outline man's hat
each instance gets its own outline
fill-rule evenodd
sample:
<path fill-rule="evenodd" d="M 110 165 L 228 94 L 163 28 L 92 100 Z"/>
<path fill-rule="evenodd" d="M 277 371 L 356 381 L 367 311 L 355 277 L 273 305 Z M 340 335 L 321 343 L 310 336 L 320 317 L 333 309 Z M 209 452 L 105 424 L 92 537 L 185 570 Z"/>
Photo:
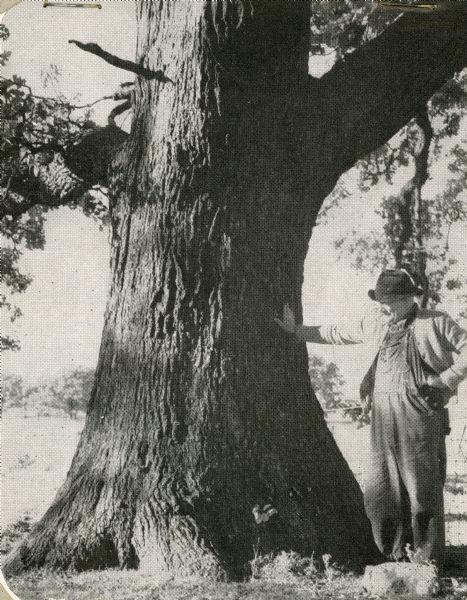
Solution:
<path fill-rule="evenodd" d="M 416 285 L 411 275 L 404 269 L 396 269 L 392 270 L 385 270 L 379 276 L 374 290 L 369 290 L 368 294 L 371 299 L 381 303 L 402 296 L 417 295 L 423 295 L 425 291 Z"/>

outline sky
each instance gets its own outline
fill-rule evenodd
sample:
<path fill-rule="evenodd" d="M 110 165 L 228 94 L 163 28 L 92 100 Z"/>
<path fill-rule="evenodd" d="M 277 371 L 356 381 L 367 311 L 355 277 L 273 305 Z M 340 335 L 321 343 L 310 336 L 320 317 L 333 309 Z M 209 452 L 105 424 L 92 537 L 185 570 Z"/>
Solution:
<path fill-rule="evenodd" d="M 47 214 L 45 250 L 25 251 L 21 264 L 22 271 L 32 275 L 33 282 L 24 294 L 12 298 L 24 313 L 12 326 L 3 318 L 3 329 L 16 335 L 22 345 L 19 352 L 3 352 L 3 374 L 17 373 L 27 381 L 53 378 L 78 366 L 91 368 L 96 366 L 109 278 L 109 255 L 108 232 L 99 230 L 96 224 L 77 211 L 63 208 Z M 3 75 L 17 73 L 25 78 L 37 94 L 53 95 L 55 90 L 41 86 L 41 73 L 55 63 L 61 70 L 59 89 L 71 98 L 79 93 L 81 103 L 89 102 L 113 92 L 121 82 L 128 80 L 128 74 L 67 43 L 69 39 L 97 42 L 107 50 L 124 58 L 133 59 L 136 40 L 136 27 L 133 1 L 104 2 L 103 9 L 42 8 L 42 2 L 24 2 L 8 12 L 3 21 L 12 34 L 4 48 L 12 51 L 11 59 Z M 354 170 L 345 175 L 352 195 L 342 207 L 332 213 L 328 225 L 315 227 L 306 263 L 303 293 L 304 323 L 314 324 L 358 316 L 371 305 L 366 293 L 374 284 L 374 276 L 356 273 L 346 261 L 339 261 L 332 241 L 341 233 L 364 222 L 368 228 L 375 224 L 374 205 L 386 194 L 395 192 L 385 185 L 375 187 L 369 194 L 363 195 L 357 190 Z M 309 351 L 337 362 L 347 382 L 349 396 L 356 396 L 358 385 L 371 357 L 365 347 L 338 348 L 309 345 Z M 465 249 L 465 229 L 454 228 L 450 244 L 461 256 Z M 104 122 L 113 103 L 103 102 L 97 106 L 94 118 L 99 122 Z M 331 66 L 327 64 L 312 63 L 314 76 Z M 433 186 L 441 186 L 447 175 L 440 172 Z"/>

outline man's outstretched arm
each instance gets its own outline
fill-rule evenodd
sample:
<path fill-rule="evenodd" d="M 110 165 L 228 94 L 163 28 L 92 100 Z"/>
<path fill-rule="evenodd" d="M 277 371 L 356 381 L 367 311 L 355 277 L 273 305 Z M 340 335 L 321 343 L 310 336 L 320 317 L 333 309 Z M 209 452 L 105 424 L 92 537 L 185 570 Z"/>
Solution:
<path fill-rule="evenodd" d="M 317 326 L 313 326 L 297 325 L 295 334 L 298 339 L 305 342 L 327 344 L 341 345 L 363 343 L 364 337 L 362 323 L 359 322 L 354 325 L 343 325 L 333 324 Z"/>
<path fill-rule="evenodd" d="M 333 325 L 311 326 L 300 325 L 296 323 L 295 315 L 287 303 L 283 310 L 283 320 L 275 318 L 275 322 L 285 331 L 296 336 L 299 340 L 312 343 L 331 344 L 341 345 L 350 344 L 363 343 L 365 339 L 363 325 L 363 319 L 351 325 Z"/>

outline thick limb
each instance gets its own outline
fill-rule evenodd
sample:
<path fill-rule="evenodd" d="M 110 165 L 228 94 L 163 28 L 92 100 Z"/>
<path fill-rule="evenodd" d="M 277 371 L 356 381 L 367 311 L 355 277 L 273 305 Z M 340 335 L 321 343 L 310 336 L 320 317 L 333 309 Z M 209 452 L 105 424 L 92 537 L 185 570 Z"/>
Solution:
<path fill-rule="evenodd" d="M 345 60 L 340 62 L 318 82 L 310 81 L 311 98 L 314 103 L 317 97 L 322 109 L 320 114 L 323 125 L 323 136 L 319 138 L 323 154 L 327 156 L 331 165 L 338 165 L 338 175 L 355 164 L 361 158 L 387 141 L 422 110 L 426 103 L 436 91 L 458 71 L 467 65 L 467 30 L 465 26 L 465 7 L 453 3 L 449 10 L 435 11 L 429 14 L 408 14 L 399 19 L 377 38 L 365 44 Z"/>

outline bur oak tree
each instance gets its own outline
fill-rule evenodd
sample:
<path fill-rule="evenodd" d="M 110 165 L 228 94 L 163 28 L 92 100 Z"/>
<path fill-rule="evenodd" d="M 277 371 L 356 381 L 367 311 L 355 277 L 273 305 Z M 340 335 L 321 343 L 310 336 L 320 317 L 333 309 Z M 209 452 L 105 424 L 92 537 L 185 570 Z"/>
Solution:
<path fill-rule="evenodd" d="M 250 0 L 177 2 L 142 2 L 137 5 L 138 37 L 130 135 L 123 136 L 110 126 L 87 136 L 63 154 L 55 149 L 40 161 L 34 149 L 25 152 L 18 176 L 11 179 L 5 199 L 10 215 L 31 203 L 67 203 L 97 183 L 108 186 L 112 235 L 111 280 L 98 366 L 83 433 L 66 480 L 43 518 L 6 564 L 7 574 L 41 566 L 77 568 L 138 567 L 156 573 L 202 573 L 220 577 L 242 575 L 253 554 L 292 549 L 306 555 L 330 554 L 336 562 L 364 562 L 376 557 L 359 487 L 326 426 L 322 411 L 309 384 L 306 346 L 288 337 L 272 322 L 287 301 L 300 318 L 304 258 L 318 211 L 341 174 L 403 127 L 447 80 L 467 64 L 467 31 L 463 6 L 405 15 L 341 60 L 320 80 L 308 76 L 310 9 L 308 2 Z M 269 504 L 268 520 L 257 520 L 258 509 Z M 55 161 L 61 161 L 60 182 L 55 176 Z M 83 49 L 102 54 L 102 50 L 86 44 Z"/>

